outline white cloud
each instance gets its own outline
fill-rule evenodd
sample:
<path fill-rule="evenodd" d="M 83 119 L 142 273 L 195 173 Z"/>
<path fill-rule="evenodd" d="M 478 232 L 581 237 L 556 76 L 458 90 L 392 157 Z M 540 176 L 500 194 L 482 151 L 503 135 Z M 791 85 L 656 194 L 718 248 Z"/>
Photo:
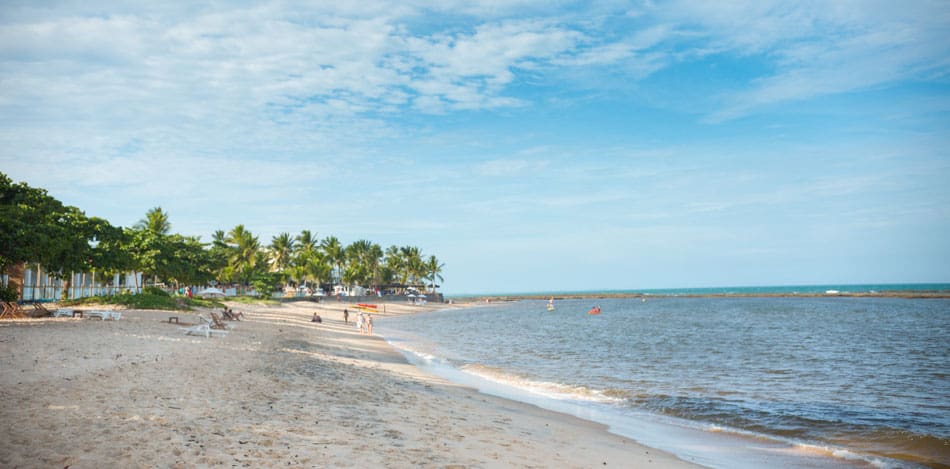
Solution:
<path fill-rule="evenodd" d="M 658 16 L 684 30 L 689 30 L 704 41 L 705 53 L 736 53 L 748 56 L 756 55 L 769 59 L 775 71 L 754 79 L 748 89 L 722 94 L 722 108 L 709 117 L 709 121 L 718 122 L 754 112 L 766 106 L 889 85 L 904 79 L 930 79 L 934 76 L 946 76 L 950 60 L 950 8 L 940 2 L 916 2 L 896 4 L 892 2 L 806 2 L 751 1 L 722 3 L 684 2 L 658 12 Z"/>

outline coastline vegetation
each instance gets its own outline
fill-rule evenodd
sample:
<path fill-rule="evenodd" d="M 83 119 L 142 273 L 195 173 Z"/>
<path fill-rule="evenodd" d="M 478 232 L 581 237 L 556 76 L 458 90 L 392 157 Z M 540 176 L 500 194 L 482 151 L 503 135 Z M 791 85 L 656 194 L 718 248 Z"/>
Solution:
<path fill-rule="evenodd" d="M 209 242 L 203 242 L 199 236 L 187 236 L 171 232 L 170 215 L 159 206 L 148 210 L 144 218 L 131 227 L 114 226 L 105 219 L 87 216 L 78 208 L 66 205 L 49 195 L 45 189 L 31 187 L 24 183 L 16 183 L 0 171 L 0 272 L 13 273 L 15 267 L 28 264 L 65 281 L 64 294 L 69 290 L 70 272 L 97 273 L 99 278 L 111 278 L 115 273 L 140 272 L 144 283 L 178 289 L 183 286 L 217 284 L 238 286 L 239 290 L 251 287 L 263 298 L 269 298 L 272 292 L 285 286 L 319 288 L 336 285 L 374 289 L 397 285 L 429 285 L 434 289 L 443 279 L 441 275 L 444 266 L 435 255 L 424 255 L 420 248 L 413 246 L 391 246 L 385 249 L 370 240 L 358 240 L 346 245 L 333 235 L 320 239 L 316 232 L 306 229 L 295 235 L 286 232 L 278 234 L 266 245 L 241 223 L 228 231 L 216 230 Z M 126 299 L 120 294 L 113 301 L 145 301 L 155 305 L 165 304 L 160 295 L 150 294 L 135 300 Z M 135 285 L 136 291 L 144 285 Z"/>

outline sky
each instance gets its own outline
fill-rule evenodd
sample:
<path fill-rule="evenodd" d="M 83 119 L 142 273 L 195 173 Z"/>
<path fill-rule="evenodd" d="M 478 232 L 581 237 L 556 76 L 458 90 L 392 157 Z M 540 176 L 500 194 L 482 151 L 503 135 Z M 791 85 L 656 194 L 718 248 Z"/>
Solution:
<path fill-rule="evenodd" d="M 266 245 L 278 233 L 308 230 L 349 243 L 365 238 L 384 247 L 412 245 L 443 262 L 443 291 L 450 294 L 535 291 L 950 281 L 950 3 L 941 1 L 786 1 L 662 2 L 493 0 L 365 2 L 131 2 L 4 2 L 0 7 L 0 171 L 117 226 L 132 226 L 156 205 L 169 213 L 172 231 L 209 241 L 213 232 L 243 224 Z"/>

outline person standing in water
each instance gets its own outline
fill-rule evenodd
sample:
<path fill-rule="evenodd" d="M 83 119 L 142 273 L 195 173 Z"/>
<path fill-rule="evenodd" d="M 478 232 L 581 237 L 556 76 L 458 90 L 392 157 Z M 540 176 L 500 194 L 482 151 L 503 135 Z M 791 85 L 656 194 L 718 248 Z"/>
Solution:
<path fill-rule="evenodd" d="M 366 323 L 368 334 L 368 335 L 372 335 L 373 333 L 373 322 L 372 315 L 367 313 L 366 318 Z"/>

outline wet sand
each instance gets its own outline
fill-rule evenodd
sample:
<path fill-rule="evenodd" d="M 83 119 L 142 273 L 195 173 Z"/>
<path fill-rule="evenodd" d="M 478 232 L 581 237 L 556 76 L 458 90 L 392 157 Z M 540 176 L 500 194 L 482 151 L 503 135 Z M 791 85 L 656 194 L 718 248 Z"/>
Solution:
<path fill-rule="evenodd" d="M 683 468 L 696 466 L 606 431 L 604 426 L 506 399 L 485 395 L 422 373 L 379 337 L 358 334 L 353 324 L 343 324 L 342 309 L 350 305 L 333 301 L 322 304 L 295 302 L 271 306 L 231 304 L 233 309 L 248 314 L 227 335 L 208 338 L 183 334 L 184 323 L 198 323 L 196 313 L 126 310 L 119 321 L 71 318 L 0 321 L 0 467 L 304 467 L 648 467 Z M 403 314 L 437 309 L 446 305 L 386 304 L 386 314 Z M 314 312 L 321 314 L 324 323 L 309 322 Z M 182 325 L 168 323 L 169 316 L 178 316 Z"/>

